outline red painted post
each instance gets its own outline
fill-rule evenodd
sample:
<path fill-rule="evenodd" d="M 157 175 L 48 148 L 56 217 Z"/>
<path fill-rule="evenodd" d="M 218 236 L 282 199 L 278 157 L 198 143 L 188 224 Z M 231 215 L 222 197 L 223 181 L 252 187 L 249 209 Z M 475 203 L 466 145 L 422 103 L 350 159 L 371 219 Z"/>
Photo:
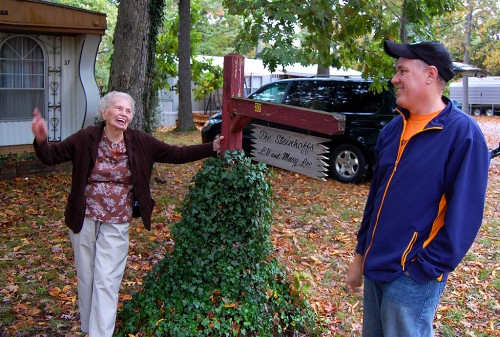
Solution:
<path fill-rule="evenodd" d="M 221 144 L 221 153 L 223 153 L 227 150 L 232 151 L 238 149 L 242 149 L 242 131 L 231 132 L 231 122 L 234 116 L 234 111 L 230 111 L 230 107 L 229 100 L 233 97 L 243 97 L 244 89 L 244 57 L 241 55 L 232 53 L 224 56 L 223 83 L 222 118 L 222 135 L 225 137 Z"/>

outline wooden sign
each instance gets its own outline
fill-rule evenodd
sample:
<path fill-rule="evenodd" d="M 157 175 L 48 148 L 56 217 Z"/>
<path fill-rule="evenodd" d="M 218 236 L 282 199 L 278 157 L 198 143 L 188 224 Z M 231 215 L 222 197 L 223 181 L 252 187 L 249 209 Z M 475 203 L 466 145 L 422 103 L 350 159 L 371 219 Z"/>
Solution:
<path fill-rule="evenodd" d="M 251 155 L 254 160 L 295 172 L 318 179 L 324 180 L 327 175 L 328 169 L 327 157 L 323 155 L 329 152 L 328 147 L 322 144 L 330 141 L 329 139 L 292 132 L 259 125 L 253 125 L 252 132 L 252 148 Z"/>

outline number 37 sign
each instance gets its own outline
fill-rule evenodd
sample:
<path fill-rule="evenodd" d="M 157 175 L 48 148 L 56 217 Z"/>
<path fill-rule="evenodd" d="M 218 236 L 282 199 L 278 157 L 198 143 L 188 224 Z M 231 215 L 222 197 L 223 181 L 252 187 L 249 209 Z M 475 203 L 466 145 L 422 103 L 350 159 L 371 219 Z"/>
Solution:
<path fill-rule="evenodd" d="M 329 139 L 297 133 L 268 127 L 259 125 L 253 125 L 252 134 L 252 148 L 251 155 L 254 160 L 295 172 L 318 179 L 324 180 L 327 175 L 328 165 L 325 161 L 329 158 L 323 155 L 329 152 L 329 148 L 321 143 L 329 142 Z"/>

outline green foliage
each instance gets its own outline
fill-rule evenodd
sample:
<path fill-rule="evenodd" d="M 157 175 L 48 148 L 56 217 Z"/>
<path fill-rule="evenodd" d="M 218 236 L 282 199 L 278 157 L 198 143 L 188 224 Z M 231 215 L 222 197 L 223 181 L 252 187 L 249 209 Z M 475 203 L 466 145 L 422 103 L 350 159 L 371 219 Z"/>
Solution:
<path fill-rule="evenodd" d="M 241 15 L 244 19 L 243 25 L 237 38 L 237 51 L 244 54 L 248 54 L 257 47 L 258 43 L 262 43 L 263 49 L 258 57 L 262 58 L 263 62 L 271 71 L 275 71 L 279 66 L 284 66 L 299 62 L 306 64 L 315 64 L 318 60 L 318 46 L 303 46 L 312 52 L 311 59 L 307 59 L 301 52 L 302 45 L 306 42 L 302 38 L 299 44 L 295 43 L 298 39 L 298 27 L 302 32 L 302 37 L 307 36 L 309 32 L 314 32 L 313 26 L 317 17 L 319 22 L 323 16 L 323 12 L 313 13 L 314 8 L 319 10 L 319 6 L 312 7 L 302 2 L 292 1 L 275 1 L 257 0 L 251 1 L 237 0 L 235 1 L 223 1 L 224 5 L 229 9 L 229 13 L 235 15 Z M 322 25 L 322 41 L 327 43 L 331 41 L 329 34 L 332 30 Z M 325 52 L 330 54 L 330 49 Z M 334 6 L 330 6 L 329 11 Z"/>
<path fill-rule="evenodd" d="M 500 14 L 500 2 L 481 0 L 474 1 L 470 0 L 466 3 L 472 3 L 472 26 L 469 50 L 470 56 L 469 63 L 480 68 L 487 70 L 492 76 L 496 76 L 500 75 L 500 41 L 499 37 L 500 25 L 498 18 Z M 468 13 L 468 6 L 465 5 L 450 13 L 439 23 L 438 30 L 440 37 L 449 49 L 454 59 L 458 61 L 464 61 L 466 40 L 466 17 Z"/>
<path fill-rule="evenodd" d="M 196 100 L 201 100 L 212 92 L 217 90 L 222 87 L 223 79 L 223 70 L 221 67 L 213 65 L 211 57 L 200 62 L 196 60 L 192 62 L 191 68 L 192 76 L 194 80 L 195 85 L 193 88 L 193 92 Z"/>
<path fill-rule="evenodd" d="M 200 33 L 200 43 L 194 46 L 194 52 L 199 55 L 224 56 L 235 51 L 235 40 L 238 32 L 241 27 L 241 21 L 240 17 L 229 14 L 222 4 L 222 0 L 196 0 L 191 3 L 199 3 L 201 7 L 199 20 L 195 24 L 193 29 Z"/>
<path fill-rule="evenodd" d="M 304 64 L 316 64 L 326 67 L 349 67 L 362 71 L 365 77 L 380 78 L 389 78 L 393 73 L 393 60 L 383 53 L 382 43 L 386 38 L 401 42 L 400 38 L 404 35 L 408 42 L 436 39 L 435 25 L 428 23 L 437 22 L 442 15 L 454 9 L 460 1 L 454 0 L 399 0 L 390 2 L 349 0 L 342 1 L 330 0 L 299 1 L 293 0 L 274 1 L 260 0 L 224 0 L 223 2 L 229 9 L 231 14 L 240 15 L 244 18 L 243 28 L 238 37 L 238 52 L 245 54 L 256 48 L 259 40 L 263 42 L 261 56 L 264 63 L 272 71 L 281 65 L 285 66 L 297 62 Z"/>
<path fill-rule="evenodd" d="M 31 160 L 35 160 L 37 156 L 33 153 L 24 151 L 25 152 L 14 153 L 4 154 L 0 154 L 0 168 L 4 167 L 5 165 L 17 163 L 24 161 Z"/>
<path fill-rule="evenodd" d="M 166 88 L 170 89 L 168 78 L 178 78 L 178 5 L 173 3 L 167 3 L 163 23 L 163 30 L 158 36 L 155 59 L 157 70 L 154 79 L 155 90 Z M 193 92 L 196 100 L 201 100 L 213 91 L 222 87 L 223 77 L 222 68 L 218 66 L 213 65 L 210 59 L 201 60 L 197 58 L 196 49 L 202 42 L 205 36 L 196 29 L 191 29 L 191 79 L 193 83 Z M 191 2 L 191 22 L 194 27 L 208 27 L 207 18 L 211 16 L 207 2 L 199 0 Z"/>
<path fill-rule="evenodd" d="M 271 187 L 266 178 L 267 172 L 264 164 L 254 164 L 239 150 L 231 154 L 227 153 L 225 159 L 209 158 L 194 178 L 182 206 L 182 220 L 173 226 L 172 232 L 175 243 L 174 249 L 148 273 L 143 282 L 143 289 L 124 305 L 119 317 L 122 321 L 118 336 L 133 334 L 139 336 L 295 336 L 302 334 L 313 336 L 319 334 L 315 325 L 315 317 L 304 295 L 308 288 L 306 274 L 301 274 L 296 281 L 289 282 L 273 254 L 273 247 L 270 240 L 271 224 Z"/>

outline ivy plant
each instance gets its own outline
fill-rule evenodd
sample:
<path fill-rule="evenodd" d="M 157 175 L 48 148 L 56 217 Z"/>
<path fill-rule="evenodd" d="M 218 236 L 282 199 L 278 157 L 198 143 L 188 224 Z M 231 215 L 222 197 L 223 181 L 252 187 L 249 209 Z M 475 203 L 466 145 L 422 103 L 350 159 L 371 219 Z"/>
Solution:
<path fill-rule="evenodd" d="M 193 179 L 181 208 L 182 220 L 172 226 L 172 234 L 176 246 L 144 277 L 142 290 L 131 297 L 119 314 L 120 321 L 117 336 L 171 336 L 175 337 L 214 336 L 317 336 L 319 332 L 315 324 L 316 316 L 303 292 L 298 291 L 295 280 L 284 272 L 274 252 L 270 238 L 272 193 L 266 166 L 261 163 L 254 163 L 240 151 L 225 154 L 224 159 L 210 158 L 205 161 L 202 168 Z"/>

